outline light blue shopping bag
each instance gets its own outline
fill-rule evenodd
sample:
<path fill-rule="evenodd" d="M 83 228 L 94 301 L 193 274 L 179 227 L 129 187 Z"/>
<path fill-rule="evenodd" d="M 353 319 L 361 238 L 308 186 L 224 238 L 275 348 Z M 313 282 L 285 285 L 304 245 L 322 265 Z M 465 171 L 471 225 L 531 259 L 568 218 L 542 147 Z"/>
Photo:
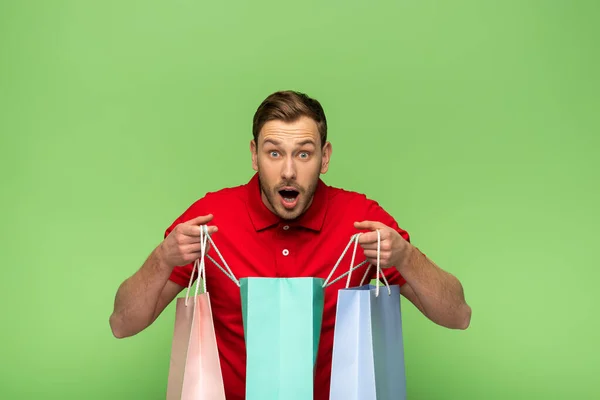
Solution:
<path fill-rule="evenodd" d="M 399 285 L 386 285 L 379 288 L 379 272 L 382 271 L 377 265 L 378 285 L 362 285 L 358 287 L 349 288 L 350 274 L 357 267 L 352 267 L 347 273 L 336 279 L 336 281 L 348 273 L 346 288 L 338 290 L 338 296 L 334 334 L 330 395 L 330 400 L 406 400 L 406 385 Z M 355 254 L 359 234 L 350 239 L 355 241 Z M 368 275 L 368 269 L 362 280 Z M 354 264 L 354 256 L 350 266 Z"/>
<path fill-rule="evenodd" d="M 337 314 L 335 325 L 330 394 L 330 400 L 406 400 L 406 385 L 399 288 L 398 285 L 389 286 L 390 291 L 382 290 L 376 296 L 376 287 L 372 285 L 366 285 L 354 288 L 342 289 L 338 292 Z"/>

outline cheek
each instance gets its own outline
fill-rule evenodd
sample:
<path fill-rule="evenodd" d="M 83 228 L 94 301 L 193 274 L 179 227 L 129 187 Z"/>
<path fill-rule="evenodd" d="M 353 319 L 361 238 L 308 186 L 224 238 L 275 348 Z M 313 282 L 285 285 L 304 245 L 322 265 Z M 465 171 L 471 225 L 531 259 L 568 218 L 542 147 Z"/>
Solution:
<path fill-rule="evenodd" d="M 302 170 L 302 172 L 299 171 L 298 177 L 299 179 L 299 183 L 304 189 L 306 193 L 313 195 L 315 191 L 317 186 L 320 173 L 320 164 L 316 169 L 314 164 L 309 167 L 305 166 Z M 307 201 L 309 199 L 304 199 Z"/>
<path fill-rule="evenodd" d="M 321 158 L 315 158 L 317 157 L 297 165 L 297 169 L 302 172 L 304 176 L 310 176 L 311 178 L 320 174 L 321 166 L 322 168 Z"/>
<path fill-rule="evenodd" d="M 258 165 L 258 171 L 261 178 L 265 184 L 271 186 L 277 183 L 279 179 L 279 171 L 276 166 L 275 166 L 267 160 L 263 160 L 259 159 L 257 163 Z"/>

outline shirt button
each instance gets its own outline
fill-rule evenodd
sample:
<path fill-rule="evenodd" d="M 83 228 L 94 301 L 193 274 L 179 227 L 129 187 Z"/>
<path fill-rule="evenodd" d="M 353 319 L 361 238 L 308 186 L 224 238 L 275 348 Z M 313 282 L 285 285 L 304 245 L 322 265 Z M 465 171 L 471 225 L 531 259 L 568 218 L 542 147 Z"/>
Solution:
<path fill-rule="evenodd" d="M 289 251 L 288 249 L 284 249 L 282 252 L 283 255 L 285 256 L 289 255 Z"/>
<path fill-rule="evenodd" d="M 289 230 L 290 226 L 289 228 L 289 225 L 285 225 L 284 227 L 283 225 L 283 230 Z"/>

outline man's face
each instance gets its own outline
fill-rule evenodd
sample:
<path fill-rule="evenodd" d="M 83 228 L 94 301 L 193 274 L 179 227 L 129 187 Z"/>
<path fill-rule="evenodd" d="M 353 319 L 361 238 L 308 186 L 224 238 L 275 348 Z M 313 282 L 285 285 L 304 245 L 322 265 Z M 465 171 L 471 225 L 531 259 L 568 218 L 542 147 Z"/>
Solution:
<path fill-rule="evenodd" d="M 331 146 L 329 142 L 321 147 L 320 136 L 316 122 L 309 117 L 302 117 L 296 121 L 290 123 L 278 120 L 267 122 L 260 131 L 257 144 L 252 139 L 251 146 L 253 170 L 258 171 L 260 182 L 262 200 L 269 209 L 281 218 L 289 220 L 297 218 L 310 206 L 318 183 L 319 175 L 327 172 L 331 151 Z"/>

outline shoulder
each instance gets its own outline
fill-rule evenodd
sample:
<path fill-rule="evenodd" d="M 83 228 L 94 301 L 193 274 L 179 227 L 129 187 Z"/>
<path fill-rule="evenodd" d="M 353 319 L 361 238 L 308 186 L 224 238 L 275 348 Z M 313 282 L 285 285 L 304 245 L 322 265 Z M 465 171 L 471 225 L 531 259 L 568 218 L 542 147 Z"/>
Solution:
<path fill-rule="evenodd" d="M 332 186 L 328 186 L 328 197 L 329 203 L 328 208 L 334 218 L 350 218 L 356 221 L 375 221 L 380 222 L 398 231 L 405 239 L 409 240 L 409 236 L 407 231 L 401 228 L 395 218 L 388 212 L 375 200 L 362 193 Z"/>
<path fill-rule="evenodd" d="M 213 216 L 222 215 L 226 214 L 225 211 L 233 211 L 245 209 L 244 205 L 247 198 L 247 184 L 224 188 L 214 191 L 206 192 L 204 196 L 195 201 L 180 215 L 173 222 L 165 231 L 165 237 L 173 230 L 175 226 L 179 224 L 203 215 L 213 214 Z"/>
<path fill-rule="evenodd" d="M 346 210 L 351 207 L 357 207 L 357 211 L 363 211 L 367 213 L 372 209 L 379 208 L 383 209 L 379 206 L 378 202 L 370 198 L 365 194 L 358 192 L 337 187 L 332 186 L 328 186 L 328 196 L 329 204 L 335 208 L 341 208 Z"/>
<path fill-rule="evenodd" d="M 240 185 L 238 186 L 222 188 L 221 190 L 207 192 L 204 196 L 192 203 L 184 213 L 184 215 L 190 219 L 203 214 L 204 213 L 213 213 L 218 210 L 234 208 L 246 202 L 247 185 Z"/>

